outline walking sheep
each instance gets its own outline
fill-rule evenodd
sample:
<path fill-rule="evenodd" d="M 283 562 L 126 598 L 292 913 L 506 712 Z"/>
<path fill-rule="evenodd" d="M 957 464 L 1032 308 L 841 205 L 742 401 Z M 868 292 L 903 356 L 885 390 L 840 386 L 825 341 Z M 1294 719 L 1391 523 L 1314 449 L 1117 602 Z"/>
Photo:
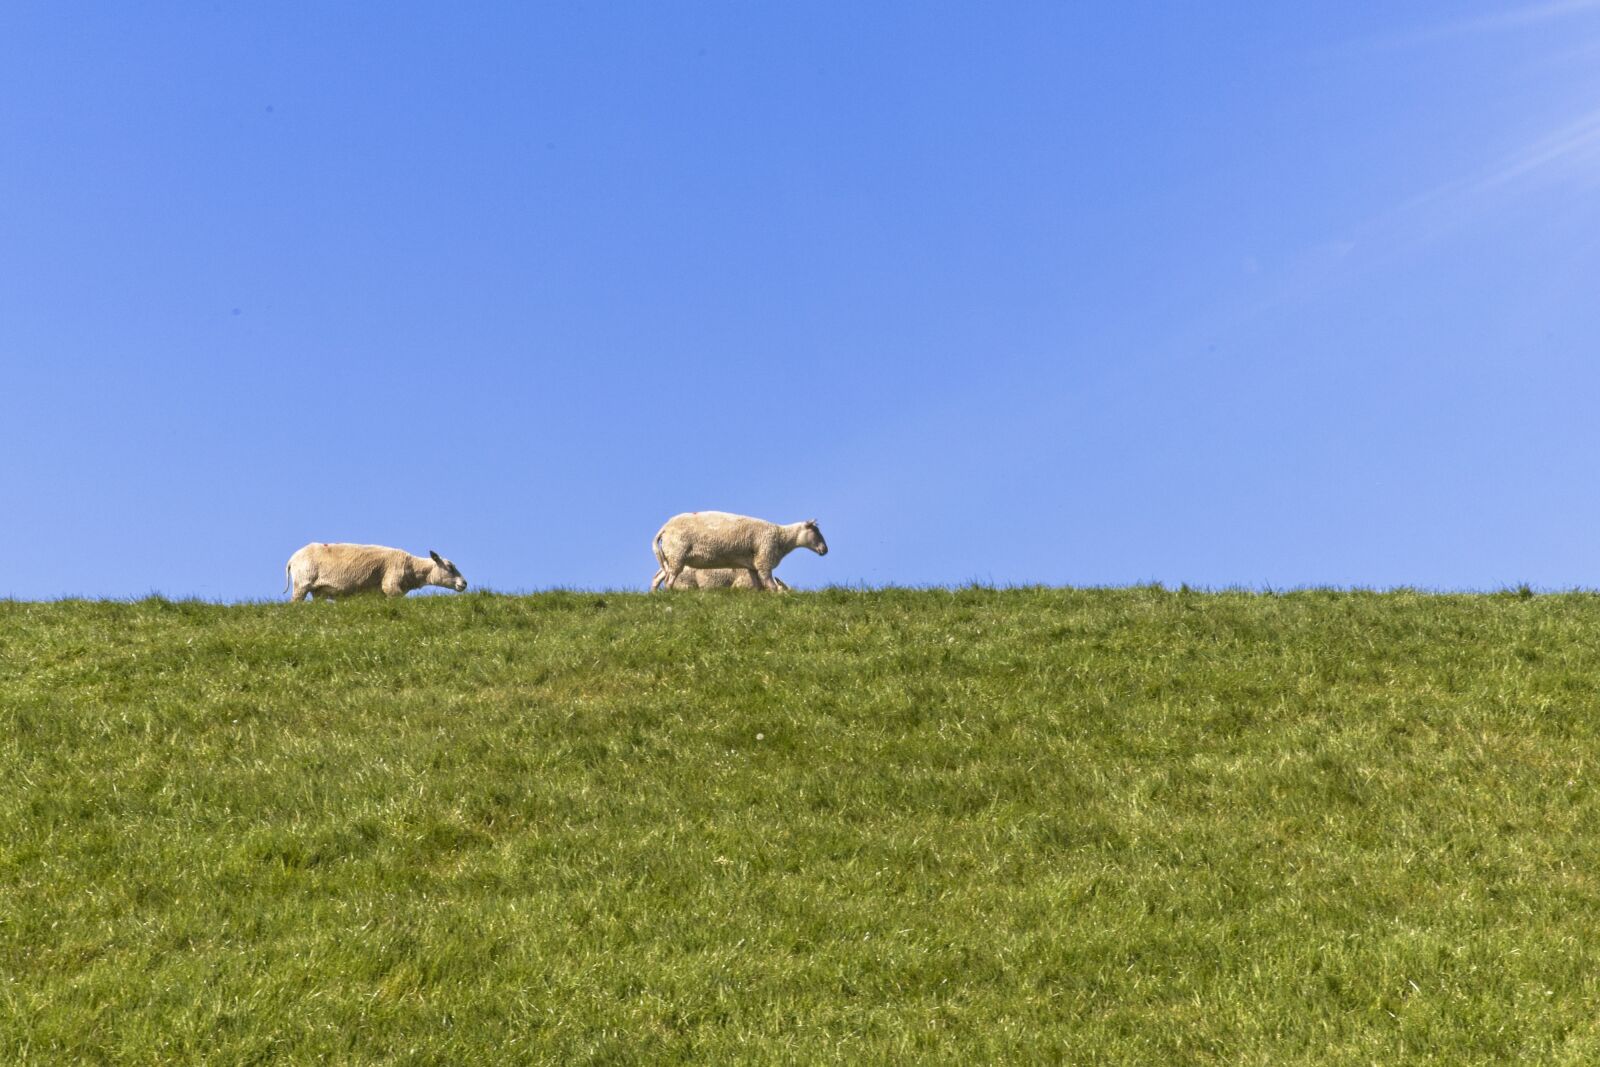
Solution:
<path fill-rule="evenodd" d="M 286 563 L 286 592 L 292 587 L 291 601 L 299 602 L 309 595 L 314 598 L 332 599 L 362 592 L 381 591 L 388 597 L 404 596 L 408 591 L 427 585 L 463 591 L 468 585 L 453 562 L 431 551 L 428 558 L 414 556 L 402 550 L 383 546 L 337 543 L 311 543 L 296 551 Z"/>
<path fill-rule="evenodd" d="M 716 589 L 732 588 L 737 589 L 757 589 L 756 579 L 752 571 L 744 569 L 724 568 L 703 568 L 685 567 L 679 574 L 672 587 L 677 588 Z M 779 591 L 789 591 L 786 584 L 774 574 L 772 581 Z M 665 571 L 659 569 L 655 577 L 657 581 L 665 577 Z"/>
<path fill-rule="evenodd" d="M 664 585 L 671 589 L 684 568 L 733 568 L 753 572 L 755 588 L 777 590 L 772 571 L 787 554 L 798 547 L 807 547 L 821 556 L 829 551 L 815 520 L 780 525 L 749 517 L 711 511 L 680 514 L 666 521 L 651 544 L 660 568 L 651 586 L 652 591 Z"/>

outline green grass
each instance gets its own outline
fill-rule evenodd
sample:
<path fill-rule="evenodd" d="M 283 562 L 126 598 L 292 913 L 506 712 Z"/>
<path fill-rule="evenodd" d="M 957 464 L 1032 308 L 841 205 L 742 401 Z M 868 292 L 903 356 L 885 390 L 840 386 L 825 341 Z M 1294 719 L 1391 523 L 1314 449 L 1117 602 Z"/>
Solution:
<path fill-rule="evenodd" d="M 327 605 L 67 602 L 0 604 L 0 1063 L 950 1062 L 1205 1063 L 1600 1062 L 1600 726 L 1600 601 L 1591 596 L 976 590 L 469 596 Z"/>

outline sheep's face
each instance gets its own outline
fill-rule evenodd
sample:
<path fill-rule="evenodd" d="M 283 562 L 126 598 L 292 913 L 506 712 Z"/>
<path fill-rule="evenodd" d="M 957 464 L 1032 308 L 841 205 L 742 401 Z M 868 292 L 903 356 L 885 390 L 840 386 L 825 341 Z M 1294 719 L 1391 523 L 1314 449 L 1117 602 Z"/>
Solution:
<path fill-rule="evenodd" d="M 798 544 L 810 549 L 820 556 L 827 555 L 828 547 L 821 533 L 816 520 L 809 520 L 804 523 Z"/>
<path fill-rule="evenodd" d="M 430 556 L 434 564 L 433 570 L 429 577 L 429 584 L 452 589 L 458 592 L 466 591 L 467 583 L 453 562 L 441 556 L 436 552 L 430 551 Z"/>

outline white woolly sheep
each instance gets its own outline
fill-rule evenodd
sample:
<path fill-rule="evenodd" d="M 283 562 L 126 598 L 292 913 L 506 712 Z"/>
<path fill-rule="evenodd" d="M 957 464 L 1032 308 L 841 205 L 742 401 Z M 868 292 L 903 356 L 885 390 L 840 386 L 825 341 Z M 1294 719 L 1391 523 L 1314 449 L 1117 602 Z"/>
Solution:
<path fill-rule="evenodd" d="M 292 587 L 291 601 L 300 601 L 309 595 L 314 599 L 332 599 L 363 592 L 382 591 L 387 597 L 398 597 L 425 585 L 464 591 L 468 585 L 453 562 L 430 550 L 428 558 L 418 557 L 399 549 L 381 546 L 341 543 L 311 543 L 296 551 L 286 563 L 286 592 Z"/>
<path fill-rule="evenodd" d="M 663 585 L 672 588 L 684 568 L 732 568 L 754 572 L 755 588 L 777 590 L 772 571 L 791 550 L 806 546 L 820 556 L 829 550 L 815 520 L 780 525 L 749 517 L 720 512 L 705 511 L 679 514 L 668 520 L 655 536 L 651 547 L 661 568 L 651 585 L 652 592 Z"/>

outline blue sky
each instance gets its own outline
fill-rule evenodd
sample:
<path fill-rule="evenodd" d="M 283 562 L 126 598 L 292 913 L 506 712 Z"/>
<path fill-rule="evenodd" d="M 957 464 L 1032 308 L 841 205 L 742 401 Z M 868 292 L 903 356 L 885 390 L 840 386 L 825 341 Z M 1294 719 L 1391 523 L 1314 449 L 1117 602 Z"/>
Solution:
<path fill-rule="evenodd" d="M 641 4 L 93 6 L 16 2 L 0 8 L 0 501 L 1 595 L 276 597 L 287 555 L 309 540 L 352 540 L 445 552 L 478 587 L 644 587 L 655 567 L 647 543 L 670 514 L 704 508 L 821 522 L 832 552 L 791 556 L 780 573 L 793 585 L 963 583 L 1596 587 L 1594 482 L 1600 377 L 1600 1 L 1520 3 Z"/>

